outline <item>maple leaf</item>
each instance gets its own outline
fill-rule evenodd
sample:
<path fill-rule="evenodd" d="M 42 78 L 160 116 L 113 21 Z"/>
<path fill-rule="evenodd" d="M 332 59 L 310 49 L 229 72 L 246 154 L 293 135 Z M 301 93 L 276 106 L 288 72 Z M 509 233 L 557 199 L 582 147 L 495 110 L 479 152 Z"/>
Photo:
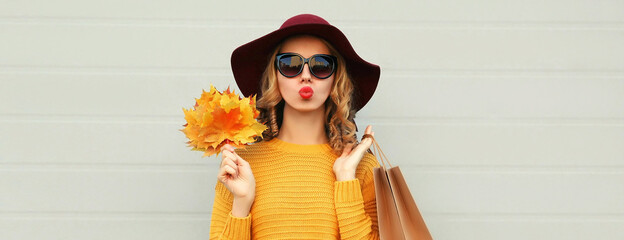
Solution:
<path fill-rule="evenodd" d="M 209 93 L 204 90 L 192 109 L 183 109 L 187 124 L 182 125 L 186 128 L 180 129 L 186 136 L 190 140 L 186 143 L 195 151 L 204 151 L 204 156 L 208 156 L 219 153 L 222 146 L 228 144 L 240 148 L 245 146 L 246 144 L 254 142 L 257 137 L 262 138 L 262 134 L 267 128 L 264 124 L 257 122 L 256 118 L 259 116 L 259 112 L 256 108 L 255 96 L 240 99 L 242 98 L 228 88 L 225 92 L 220 92 L 212 85 Z"/>

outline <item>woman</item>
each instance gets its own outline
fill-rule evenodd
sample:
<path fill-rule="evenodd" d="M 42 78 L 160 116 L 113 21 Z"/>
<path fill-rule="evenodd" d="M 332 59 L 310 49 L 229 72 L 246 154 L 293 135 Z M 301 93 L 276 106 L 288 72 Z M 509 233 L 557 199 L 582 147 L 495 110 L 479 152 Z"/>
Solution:
<path fill-rule="evenodd" d="M 317 15 L 303 14 L 288 19 L 279 29 L 236 49 L 232 55 L 232 68 L 238 85 L 244 95 L 258 94 L 257 106 L 261 113 L 259 120 L 266 123 L 270 128 L 263 133 L 263 140 L 243 149 L 235 150 L 229 144 L 222 148 L 222 160 L 218 178 L 211 222 L 210 239 L 378 239 L 375 198 L 372 171 L 378 164 L 374 156 L 366 151 L 371 146 L 371 140 L 367 137 L 357 144 L 353 119 L 356 111 L 362 108 L 371 97 L 377 85 L 380 68 L 363 60 L 355 52 L 342 32 Z M 373 135 L 369 125 L 364 133 Z"/>

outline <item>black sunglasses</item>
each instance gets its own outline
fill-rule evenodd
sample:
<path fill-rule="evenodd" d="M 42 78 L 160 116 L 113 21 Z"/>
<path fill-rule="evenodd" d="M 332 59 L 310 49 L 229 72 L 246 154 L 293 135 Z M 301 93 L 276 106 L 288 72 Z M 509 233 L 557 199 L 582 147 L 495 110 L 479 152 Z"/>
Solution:
<path fill-rule="evenodd" d="M 298 54 L 294 53 L 281 53 L 276 56 L 276 66 L 279 71 L 283 76 L 288 77 L 294 77 L 300 74 L 303 70 L 305 63 L 308 63 L 309 70 L 312 75 L 319 79 L 324 79 L 328 78 L 335 72 L 337 59 L 335 56 L 323 54 L 318 54 L 314 55 L 309 58 L 305 58 Z"/>

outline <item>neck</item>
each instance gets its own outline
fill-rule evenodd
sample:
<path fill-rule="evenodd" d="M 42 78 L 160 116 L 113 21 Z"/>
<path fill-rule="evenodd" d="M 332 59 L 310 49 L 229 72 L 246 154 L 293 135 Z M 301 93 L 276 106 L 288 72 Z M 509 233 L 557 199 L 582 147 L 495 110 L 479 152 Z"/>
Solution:
<path fill-rule="evenodd" d="M 283 141 L 302 145 L 319 144 L 323 144 L 328 142 L 325 130 L 325 115 L 324 117 L 325 108 L 322 107 L 312 111 L 306 112 L 297 111 L 297 110 L 285 104 L 284 108 L 282 124 L 277 138 Z"/>

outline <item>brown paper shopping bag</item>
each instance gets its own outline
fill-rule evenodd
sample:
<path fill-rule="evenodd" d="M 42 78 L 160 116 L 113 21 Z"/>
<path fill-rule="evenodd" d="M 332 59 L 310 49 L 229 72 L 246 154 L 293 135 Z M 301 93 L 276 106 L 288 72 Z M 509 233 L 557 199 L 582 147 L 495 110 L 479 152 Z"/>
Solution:
<path fill-rule="evenodd" d="M 376 194 L 377 213 L 379 233 L 382 240 L 431 240 L 432 237 L 421 215 L 398 166 L 392 166 L 374 138 L 368 134 L 364 137 L 370 137 L 373 141 L 373 150 L 377 159 L 380 163 L 380 167 L 374 169 L 374 182 Z M 386 169 L 386 163 L 391 167 Z"/>

